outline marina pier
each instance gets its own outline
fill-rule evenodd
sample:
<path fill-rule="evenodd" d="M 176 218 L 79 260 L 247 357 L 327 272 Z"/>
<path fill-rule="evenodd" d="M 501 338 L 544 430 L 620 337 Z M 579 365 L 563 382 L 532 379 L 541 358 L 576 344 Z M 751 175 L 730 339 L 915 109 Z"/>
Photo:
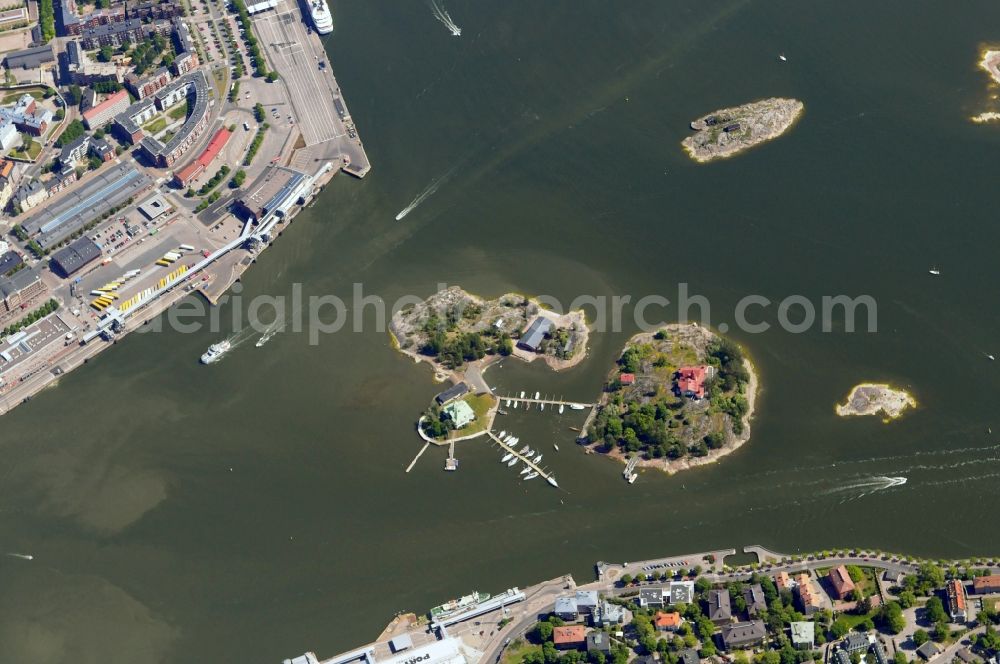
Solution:
<path fill-rule="evenodd" d="M 533 404 L 541 404 L 555 406 L 566 406 L 573 410 L 582 410 L 587 408 L 591 408 L 596 404 L 573 401 L 568 401 L 559 399 L 537 398 L 519 397 L 515 395 L 508 395 L 499 398 L 505 402 Z"/>
<path fill-rule="evenodd" d="M 535 472 L 536 472 L 548 482 L 552 486 L 558 488 L 554 475 L 548 472 L 534 462 L 528 457 L 520 453 L 515 449 L 506 443 L 499 437 L 491 431 L 487 431 L 488 435 L 504 450 L 512 454 L 523 462 Z"/>

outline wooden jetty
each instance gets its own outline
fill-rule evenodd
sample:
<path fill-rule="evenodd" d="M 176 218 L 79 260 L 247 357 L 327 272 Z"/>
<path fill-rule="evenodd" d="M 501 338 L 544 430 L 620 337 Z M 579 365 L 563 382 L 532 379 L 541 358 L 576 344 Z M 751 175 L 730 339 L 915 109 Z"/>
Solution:
<path fill-rule="evenodd" d="M 510 446 L 491 431 L 488 431 L 488 434 L 501 448 L 510 453 L 522 461 L 529 467 L 543 478 L 551 485 L 558 488 L 554 475 L 548 472 L 534 462 L 529 458 L 521 454 L 515 449 Z"/>
<path fill-rule="evenodd" d="M 574 405 L 584 407 L 582 409 L 591 408 L 596 404 L 573 401 L 569 401 L 557 399 L 550 399 L 544 398 L 538 399 L 508 395 L 498 398 L 504 401 L 508 400 L 512 402 L 521 402 L 529 404 L 541 404 L 558 406 L 561 405 L 572 408 Z M 572 410 L 583 410 L 578 408 Z"/>

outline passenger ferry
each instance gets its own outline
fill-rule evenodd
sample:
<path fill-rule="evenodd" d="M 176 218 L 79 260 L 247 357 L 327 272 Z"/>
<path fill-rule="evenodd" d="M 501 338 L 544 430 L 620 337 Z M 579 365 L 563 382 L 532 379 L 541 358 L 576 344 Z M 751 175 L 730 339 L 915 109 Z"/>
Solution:
<path fill-rule="evenodd" d="M 472 594 L 451 600 L 439 606 L 433 607 L 430 611 L 431 618 L 439 618 L 448 616 L 463 610 L 471 608 L 489 599 L 491 594 L 476 591 Z"/>
<path fill-rule="evenodd" d="M 309 5 L 310 14 L 316 30 L 319 35 L 332 33 L 333 27 L 332 15 L 326 0 L 310 0 Z"/>

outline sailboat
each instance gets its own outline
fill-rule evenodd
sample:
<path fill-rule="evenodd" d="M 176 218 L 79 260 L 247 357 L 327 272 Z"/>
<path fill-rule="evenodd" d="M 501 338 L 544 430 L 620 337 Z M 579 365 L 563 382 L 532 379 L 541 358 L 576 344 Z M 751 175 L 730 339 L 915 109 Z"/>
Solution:
<path fill-rule="evenodd" d="M 514 401 L 513 406 L 515 409 L 518 408 L 519 403 L 518 401 Z"/>
<path fill-rule="evenodd" d="M 527 475 L 525 475 L 523 479 L 526 480 L 534 479 L 534 478 L 538 477 L 538 473 L 536 472 L 532 472 Z"/>
<path fill-rule="evenodd" d="M 526 445 L 517 453 L 523 455 L 526 451 L 530 449 L 531 448 L 527 445 Z"/>
<path fill-rule="evenodd" d="M 564 410 L 564 404 L 560 404 L 558 412 L 560 413 L 558 414 L 563 414 Z"/>
<path fill-rule="evenodd" d="M 542 454 L 538 454 L 533 460 L 534 463 L 536 464 L 540 462 L 542 460 L 543 456 Z"/>
<path fill-rule="evenodd" d="M 523 475 L 531 471 L 531 469 L 529 466 L 525 466 L 520 472 L 521 475 Z"/>
<path fill-rule="evenodd" d="M 511 405 L 511 401 L 510 399 L 506 399 L 505 403 L 505 407 L 510 407 Z"/>
<path fill-rule="evenodd" d="M 558 485 L 556 481 L 555 477 L 550 475 L 547 479 L 547 482 L 552 486 L 558 488 Z"/>
<path fill-rule="evenodd" d="M 515 437 L 511 437 L 507 444 L 512 447 L 518 443 L 519 442 L 519 438 Z"/>
<path fill-rule="evenodd" d="M 538 400 L 540 397 L 540 392 L 536 392 L 534 398 L 536 400 Z"/>
<path fill-rule="evenodd" d="M 525 452 L 522 452 L 523 456 L 527 457 L 525 458 L 529 458 L 535 453 L 529 447 Z"/>
<path fill-rule="evenodd" d="M 511 452 L 506 453 L 501 459 L 501 463 L 505 463 L 509 461 L 510 459 L 514 457 L 514 454 Z"/>
<path fill-rule="evenodd" d="M 506 434 L 506 432 L 507 431 L 503 430 L 496 436 L 502 440 L 503 440 Z"/>
<path fill-rule="evenodd" d="M 507 463 L 508 467 L 512 467 L 513 466 L 519 462 L 519 459 L 515 456 L 508 462 Z"/>
<path fill-rule="evenodd" d="M 520 393 L 520 397 L 521 399 L 525 398 L 525 391 L 521 391 Z"/>
<path fill-rule="evenodd" d="M 545 405 L 544 403 L 540 403 L 540 410 L 543 411 L 544 411 Z"/>

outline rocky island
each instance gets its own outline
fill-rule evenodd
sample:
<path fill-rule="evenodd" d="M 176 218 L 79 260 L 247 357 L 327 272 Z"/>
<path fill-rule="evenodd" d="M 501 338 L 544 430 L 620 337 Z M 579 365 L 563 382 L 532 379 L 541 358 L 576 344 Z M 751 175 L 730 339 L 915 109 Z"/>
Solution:
<path fill-rule="evenodd" d="M 553 370 L 562 370 L 577 365 L 586 355 L 589 334 L 583 310 L 560 314 L 542 307 L 540 302 L 511 292 L 490 301 L 468 293 L 459 287 L 451 287 L 437 292 L 419 304 L 399 311 L 391 318 L 390 331 L 396 348 L 418 362 L 425 361 L 434 367 L 436 380 L 453 382 L 453 387 L 439 395 L 421 419 L 421 432 L 434 440 L 479 435 L 489 428 L 497 404 L 482 376 L 491 363 L 510 356 L 529 362 L 540 359 Z"/>
<path fill-rule="evenodd" d="M 586 433 L 586 443 L 595 451 L 621 459 L 632 456 L 631 465 L 657 468 L 669 473 L 712 462 L 736 450 L 748 440 L 758 382 L 753 366 L 736 344 L 697 324 L 673 324 L 652 333 L 642 333 L 631 338 L 608 377 L 601 400 Z"/>
<path fill-rule="evenodd" d="M 980 61 L 980 67 L 990 75 L 995 85 L 1000 83 L 1000 50 L 986 50 L 983 55 Z M 972 117 L 972 121 L 978 123 L 990 122 L 1000 120 L 1000 112 L 992 111 L 986 111 Z M 995 95 L 991 98 L 996 99 Z"/>
<path fill-rule="evenodd" d="M 682 141 L 682 145 L 694 160 L 702 162 L 730 156 L 760 143 L 776 138 L 787 131 L 804 110 L 803 102 L 794 99 L 770 98 L 733 107 L 717 110 L 692 122 L 690 126 L 696 133 Z"/>
<path fill-rule="evenodd" d="M 885 414 L 885 422 L 898 418 L 909 407 L 916 407 L 916 400 L 904 390 L 893 388 L 887 384 L 863 383 L 854 387 L 848 395 L 846 403 L 836 405 L 836 411 L 839 416 L 875 415 L 881 412 Z"/>

